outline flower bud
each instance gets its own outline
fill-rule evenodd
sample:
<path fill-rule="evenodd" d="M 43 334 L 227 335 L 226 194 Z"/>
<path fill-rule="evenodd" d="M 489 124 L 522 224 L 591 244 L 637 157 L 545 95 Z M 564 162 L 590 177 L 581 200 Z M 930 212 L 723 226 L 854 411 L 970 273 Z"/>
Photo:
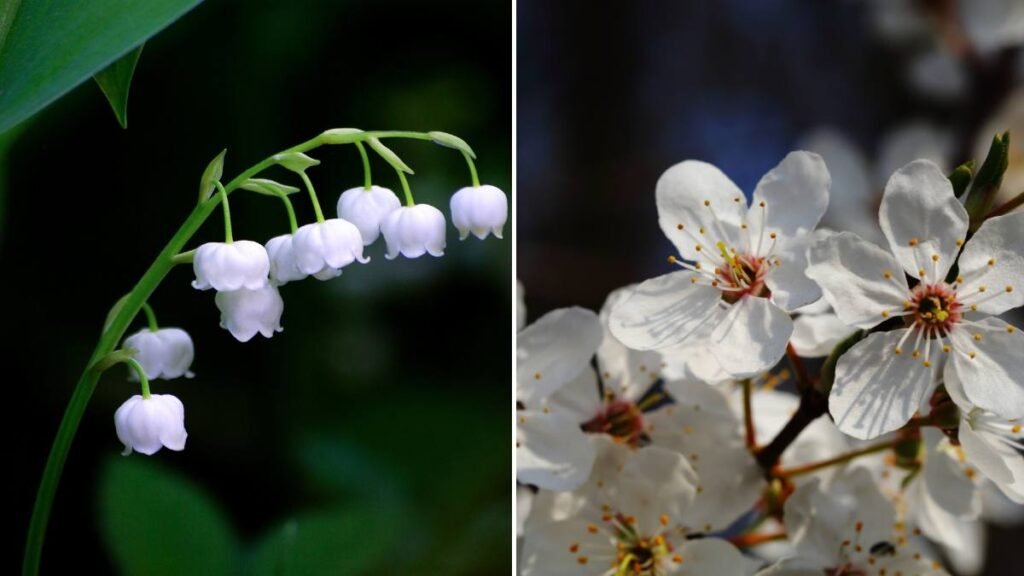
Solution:
<path fill-rule="evenodd" d="M 227 329 L 239 342 L 246 342 L 253 338 L 257 332 L 268 338 L 283 330 L 280 324 L 280 319 L 283 312 L 283 301 L 276 286 L 268 285 L 255 290 L 243 289 L 226 292 L 218 292 L 215 298 L 216 305 L 221 312 L 221 327 Z"/>
<path fill-rule="evenodd" d="M 270 262 L 269 277 L 272 284 L 280 286 L 292 281 L 304 279 L 307 275 L 299 270 L 295 261 L 293 242 L 294 238 L 292 234 L 285 234 L 271 239 L 267 242 L 266 247 Z"/>
<path fill-rule="evenodd" d="M 201 245 L 195 252 L 193 263 L 196 279 L 192 284 L 196 289 L 205 290 L 212 288 L 218 291 L 230 291 L 245 288 L 253 290 L 263 287 L 268 283 L 269 259 L 266 249 L 260 244 L 252 241 L 243 240 L 230 243 L 211 242 Z"/>
<path fill-rule="evenodd" d="M 146 328 L 126 338 L 123 347 L 136 350 L 134 358 L 141 365 L 148 379 L 173 379 L 183 376 L 191 378 L 193 374 L 189 370 L 194 357 L 194 347 L 191 338 L 184 330 L 177 328 L 165 328 L 154 330 Z M 139 380 L 135 371 L 129 371 L 130 379 L 134 381 Z"/>
<path fill-rule="evenodd" d="M 334 277 L 341 273 L 340 269 L 356 261 L 366 263 L 370 259 L 363 256 L 363 239 L 357 227 L 350 222 L 339 218 L 305 225 L 298 229 L 294 235 L 292 246 L 295 264 L 300 272 L 313 275 L 322 280 Z"/>
<path fill-rule="evenodd" d="M 130 454 L 133 450 L 150 456 L 164 447 L 171 450 L 180 451 L 184 449 L 187 435 L 184 425 L 184 409 L 180 400 L 171 395 L 162 395 L 154 394 L 147 398 L 137 395 L 131 397 L 118 408 L 114 416 L 117 437 L 125 446 L 124 455 Z"/>
<path fill-rule="evenodd" d="M 456 192 L 451 198 L 450 203 L 452 222 L 460 233 L 460 240 L 464 240 L 470 233 L 482 240 L 492 231 L 496 238 L 502 239 L 502 230 L 506 222 L 508 214 L 508 201 L 505 193 L 496 187 L 489 185 L 472 187 L 465 187 Z"/>
<path fill-rule="evenodd" d="M 362 237 L 364 245 L 369 245 L 379 237 L 381 224 L 385 216 L 394 210 L 401 207 L 401 203 L 395 193 L 388 189 L 377 186 L 373 186 L 368 190 L 362 187 L 349 189 L 342 193 L 338 201 L 337 208 L 338 216 L 356 225 Z"/>
<path fill-rule="evenodd" d="M 386 216 L 381 227 L 387 246 L 386 259 L 395 259 L 399 253 L 408 258 L 416 258 L 426 253 L 436 257 L 443 256 L 445 245 L 445 220 L 443 214 L 432 205 L 418 204 L 414 206 L 397 208 Z"/>

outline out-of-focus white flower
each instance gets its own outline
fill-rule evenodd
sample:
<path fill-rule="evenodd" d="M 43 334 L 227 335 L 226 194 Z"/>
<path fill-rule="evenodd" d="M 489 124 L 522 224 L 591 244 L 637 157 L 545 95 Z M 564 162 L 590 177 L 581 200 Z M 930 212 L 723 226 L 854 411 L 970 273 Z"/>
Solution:
<path fill-rule="evenodd" d="M 828 205 L 830 175 L 820 156 L 806 152 L 793 152 L 760 180 L 748 209 L 743 193 L 723 173 L 710 164 L 687 160 L 668 169 L 659 179 L 656 192 L 660 227 L 687 262 L 671 259 L 685 269 L 645 281 L 613 310 L 610 322 L 612 333 L 627 346 L 641 350 L 661 349 L 683 343 L 706 325 L 712 327 L 708 342 L 722 369 L 736 377 L 753 376 L 773 366 L 783 355 L 793 327 L 788 312 L 818 299 L 822 292 L 805 274 L 807 240 Z"/>
<path fill-rule="evenodd" d="M 436 257 L 443 256 L 446 244 L 444 215 L 435 207 L 424 204 L 418 204 L 414 206 L 405 206 L 392 211 L 385 217 L 381 225 L 381 230 L 387 245 L 386 259 L 394 259 L 400 254 L 408 258 L 417 258 L 426 253 Z"/>
<path fill-rule="evenodd" d="M 171 450 L 180 451 L 184 449 L 187 436 L 184 426 L 184 409 L 180 400 L 173 396 L 153 394 L 147 398 L 137 395 L 131 397 L 118 408 L 114 415 L 115 427 L 118 438 L 125 446 L 124 455 L 130 454 L 133 450 L 150 456 L 164 447 Z"/>
<path fill-rule="evenodd" d="M 909 328 L 871 334 L 839 359 L 829 402 L 832 415 L 842 432 L 865 440 L 901 427 L 932 396 L 940 357 L 949 356 L 944 372 L 957 371 L 961 381 L 967 382 L 966 395 L 976 405 L 1010 418 L 1024 413 L 1024 389 L 1014 378 L 1024 371 L 1024 333 L 996 318 L 984 318 L 1021 306 L 1024 297 L 1024 213 L 988 219 L 964 247 L 969 215 L 954 195 L 948 179 L 935 164 L 925 160 L 910 163 L 894 174 L 886 187 L 880 211 L 880 223 L 892 250 L 891 254 L 849 232 L 831 235 L 814 243 L 808 251 L 810 265 L 806 274 L 818 282 L 842 323 L 866 330 L 892 317 L 907 317 Z M 955 260 L 959 266 L 959 276 L 950 284 L 944 280 Z M 903 272 L 920 282 L 911 290 Z"/>
<path fill-rule="evenodd" d="M 910 83 L 919 94 L 927 98 L 945 101 L 952 101 L 964 96 L 968 88 L 968 78 L 964 62 L 939 45 L 932 49 L 923 51 L 913 56 L 910 60 L 908 69 L 906 73 Z"/>
<path fill-rule="evenodd" d="M 295 258 L 293 242 L 294 238 L 292 234 L 285 234 L 273 238 L 267 242 L 266 247 L 270 262 L 269 275 L 270 281 L 279 287 L 291 281 L 303 280 L 308 275 L 298 269 Z"/>
<path fill-rule="evenodd" d="M 898 574 L 928 576 L 947 575 L 940 565 L 925 558 L 905 535 L 906 526 L 895 523 L 895 513 L 891 503 L 881 494 L 868 469 L 857 467 L 836 476 L 823 490 L 821 481 L 817 478 L 798 487 L 785 503 L 784 525 L 797 553 L 797 557 L 783 560 L 760 572 L 758 576 L 806 576 L 812 574 Z"/>
<path fill-rule="evenodd" d="M 212 288 L 218 291 L 230 291 L 244 288 L 251 290 L 259 289 L 267 284 L 270 265 L 267 251 L 260 243 L 244 240 L 229 243 L 211 242 L 201 245 L 194 254 L 193 265 L 196 279 L 192 284 L 196 289 L 205 290 Z"/>
<path fill-rule="evenodd" d="M 879 144 L 879 151 L 875 166 L 875 180 L 880 187 L 900 168 L 915 160 L 923 159 L 933 161 L 945 174 L 952 170 L 950 159 L 954 153 L 955 141 L 951 132 L 924 121 L 911 121 L 897 126 L 888 131 Z"/>
<path fill-rule="evenodd" d="M 1024 138 L 1020 137 L 1024 134 L 1024 87 L 1019 87 L 1007 96 L 1000 107 L 977 134 L 973 151 L 975 160 L 979 167 L 986 157 L 995 135 L 1007 131 L 1011 133 L 1008 163 L 994 206 L 998 206 L 1024 190 Z M 1024 49 L 1019 60 L 1024 64 Z M 1024 211 L 1024 207 L 1017 207 L 1016 212 Z"/>
<path fill-rule="evenodd" d="M 647 576 L 666 574 L 698 576 L 714 574 L 742 576 L 753 573 L 757 565 L 724 540 L 712 537 L 692 539 L 686 535 L 704 532 L 701 523 L 692 521 L 691 506 L 706 495 L 698 489 L 698 476 L 682 454 L 653 446 L 634 451 L 608 440 L 598 440 L 600 456 L 591 479 L 574 493 L 555 494 L 542 491 L 534 499 L 530 518 L 526 524 L 523 541 L 522 574 L 528 576 L 555 574 L 605 575 L 617 572 Z"/>
<path fill-rule="evenodd" d="M 156 330 L 145 328 L 125 339 L 124 347 L 136 350 L 135 359 L 142 367 L 148 379 L 172 379 L 184 376 L 189 377 L 194 376 L 189 370 L 194 357 L 194 347 L 190 336 L 181 328 L 163 328 Z M 138 376 L 135 371 L 129 371 L 129 379 L 138 380 Z"/>
<path fill-rule="evenodd" d="M 981 52 L 991 52 L 999 49 L 1024 43 L 1024 4 L 1016 0 L 973 0 L 958 3 L 960 17 L 963 23 L 965 31 L 974 47 Z"/>
<path fill-rule="evenodd" d="M 239 342 L 247 342 L 259 333 L 268 338 L 283 330 L 280 324 L 284 304 L 277 287 L 272 285 L 268 285 L 262 288 L 254 290 L 243 289 L 227 292 L 218 292 L 215 298 L 216 305 L 221 312 L 221 327 L 227 329 Z"/>
<path fill-rule="evenodd" d="M 385 217 L 393 211 L 401 207 L 401 202 L 394 192 L 388 189 L 374 185 L 367 189 L 363 187 L 352 188 L 342 193 L 338 201 L 337 207 L 338 217 L 354 224 L 361 234 L 364 245 L 370 245 L 379 237 L 382 223 Z"/>
<path fill-rule="evenodd" d="M 363 263 L 369 262 L 369 258 L 363 256 L 363 239 L 358 228 L 350 222 L 339 218 L 304 225 L 295 232 L 292 243 L 292 251 L 296 268 L 301 272 L 315 277 L 321 280 L 326 280 L 340 275 L 342 268 L 356 261 Z"/>
<path fill-rule="evenodd" d="M 806 358 L 827 357 L 835 347 L 846 338 L 855 332 L 857 328 L 852 328 L 841 321 L 831 308 L 826 305 L 826 310 L 819 313 L 810 312 L 800 309 L 801 314 L 794 321 L 794 328 L 790 343 L 799 356 Z"/>
<path fill-rule="evenodd" d="M 527 319 L 527 310 L 525 300 L 525 290 L 522 282 L 517 279 L 516 284 L 516 318 L 517 330 L 521 330 L 526 325 Z"/>
<path fill-rule="evenodd" d="M 465 187 L 459 190 L 451 197 L 450 206 L 453 223 L 460 233 L 460 240 L 465 239 L 470 233 L 482 240 L 491 232 L 498 238 L 502 238 L 502 230 L 506 222 L 508 213 L 508 199 L 504 192 L 492 185 Z"/>

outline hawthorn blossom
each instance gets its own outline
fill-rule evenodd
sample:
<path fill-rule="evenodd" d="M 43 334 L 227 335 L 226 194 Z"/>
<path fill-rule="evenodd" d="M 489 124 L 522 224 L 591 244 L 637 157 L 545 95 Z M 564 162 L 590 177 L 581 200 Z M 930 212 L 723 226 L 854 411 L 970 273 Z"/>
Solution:
<path fill-rule="evenodd" d="M 221 313 L 221 327 L 227 330 L 240 342 L 248 342 L 258 333 L 268 338 L 283 330 L 280 324 L 284 304 L 277 287 L 272 285 L 268 285 L 256 290 L 243 289 L 227 292 L 218 292 L 214 300 Z"/>
<path fill-rule="evenodd" d="M 542 491 L 533 500 L 531 513 L 524 530 L 521 567 L 523 576 L 537 576 L 553 574 L 606 575 L 629 574 L 639 576 L 670 574 L 701 576 L 711 574 L 740 576 L 753 573 L 757 564 L 726 541 L 712 537 L 692 539 L 686 537 L 702 529 L 689 518 L 690 506 L 705 495 L 699 491 L 697 475 L 682 454 L 653 446 L 634 451 L 609 439 L 599 439 L 600 457 L 591 479 L 576 492 L 558 494 Z"/>
<path fill-rule="evenodd" d="M 194 345 L 188 333 L 179 328 L 163 328 L 155 330 L 145 328 L 126 338 L 123 347 L 136 350 L 134 357 L 142 367 L 148 379 L 173 379 L 183 376 L 191 378 L 193 374 L 189 369 L 194 357 Z M 138 380 L 138 376 L 134 371 L 130 371 L 129 379 Z"/>
<path fill-rule="evenodd" d="M 820 288 L 804 274 L 808 236 L 828 206 L 830 175 L 819 155 L 794 151 L 759 181 L 748 209 L 743 193 L 716 167 L 699 161 L 686 161 L 669 168 L 658 181 L 656 192 L 660 226 L 686 262 L 673 257 L 669 260 L 685 269 L 645 281 L 611 313 L 611 332 L 629 347 L 641 350 L 662 349 L 685 342 L 703 327 L 709 328 L 710 350 L 725 371 L 737 377 L 751 376 L 772 367 L 783 355 L 793 327 L 788 312 L 819 299 Z"/>
<path fill-rule="evenodd" d="M 493 233 L 495 237 L 502 239 L 502 230 L 506 222 L 508 213 L 508 200 L 504 192 L 492 185 L 484 185 L 460 188 L 450 199 L 450 206 L 453 223 L 460 233 L 460 240 L 464 240 L 471 233 L 479 239 L 483 240 L 489 233 Z"/>
<path fill-rule="evenodd" d="M 205 243 L 197 248 L 193 260 L 193 267 L 196 278 L 192 284 L 194 288 L 201 290 L 214 289 L 218 291 L 229 291 L 244 288 L 251 290 L 259 289 L 267 284 L 270 264 L 266 249 L 256 242 L 245 240 L 225 243 L 215 242 Z"/>
<path fill-rule="evenodd" d="M 187 436 L 184 426 L 184 409 L 180 400 L 171 395 L 154 394 L 147 397 L 134 395 L 120 406 L 114 414 L 115 427 L 118 438 L 125 446 L 123 455 L 129 455 L 133 450 L 146 455 L 152 455 L 164 447 L 171 450 L 180 451 L 184 449 Z"/>
<path fill-rule="evenodd" d="M 322 281 L 339 276 L 342 268 L 354 262 L 367 263 L 369 258 L 363 256 L 363 241 L 358 228 L 354 224 L 339 218 L 303 225 L 293 234 L 292 249 L 295 265 L 299 272 L 313 276 Z"/>
<path fill-rule="evenodd" d="M 445 235 L 445 220 L 443 214 L 435 207 L 423 203 L 396 209 L 387 214 L 382 221 L 381 230 L 387 245 L 386 259 L 392 260 L 400 254 L 408 258 L 417 258 L 426 253 L 436 257 L 443 256 L 446 244 Z"/>
<path fill-rule="evenodd" d="M 352 188 L 343 192 L 339 198 L 337 206 L 338 218 L 351 222 L 359 229 L 364 245 L 370 245 L 379 237 L 382 222 L 389 213 L 401 207 L 401 202 L 392 190 L 374 185 L 367 189 L 363 187 Z"/>
<path fill-rule="evenodd" d="M 942 171 L 930 161 L 916 160 L 896 172 L 887 184 L 879 213 L 880 224 L 893 252 L 889 253 L 849 232 L 819 238 L 809 249 L 807 275 L 817 281 L 842 323 L 865 330 L 890 319 L 903 318 L 905 327 L 869 335 L 840 358 L 828 404 L 842 432 L 866 440 L 901 427 L 929 399 L 935 387 L 938 358 L 948 356 L 944 371 L 948 380 L 953 370 L 964 383 L 966 397 L 978 406 L 1009 418 L 1024 413 L 1024 387 L 1016 380 L 1024 370 L 1024 334 L 1002 320 L 984 317 L 1001 313 L 1024 304 L 1024 293 L 1019 288 L 1024 282 L 1024 213 L 988 219 L 965 246 L 969 218 Z M 958 265 L 957 276 L 946 278 L 955 261 Z M 912 289 L 903 272 L 918 281 Z"/>

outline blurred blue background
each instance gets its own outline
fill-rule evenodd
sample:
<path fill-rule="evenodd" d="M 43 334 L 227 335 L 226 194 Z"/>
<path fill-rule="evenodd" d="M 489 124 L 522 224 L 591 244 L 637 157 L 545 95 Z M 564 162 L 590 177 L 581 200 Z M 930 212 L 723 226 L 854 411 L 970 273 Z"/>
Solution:
<path fill-rule="evenodd" d="M 44 551 L 43 573 L 492 574 L 507 572 L 511 559 L 509 384 L 512 222 L 504 239 L 458 241 L 453 227 L 445 257 L 387 261 L 382 241 L 368 248 L 371 264 L 351 267 L 330 283 L 308 280 L 283 287 L 285 332 L 241 345 L 220 327 L 212 293 L 193 290 L 189 266 L 173 271 L 151 301 L 163 326 L 185 327 L 196 342 L 195 379 L 153 383 L 154 393 L 175 393 L 186 406 L 187 450 L 122 458 L 112 422 L 113 411 L 137 389 L 118 368 L 105 375 L 86 414 L 64 473 Z M 8 149 L 0 246 L 8 344 L 3 349 L 7 403 L 8 472 L 6 573 L 14 573 L 43 465 L 63 410 L 111 305 L 130 288 L 192 208 L 199 178 L 209 159 L 227 147 L 225 180 L 266 156 L 334 127 L 448 131 L 466 139 L 477 152 L 481 179 L 511 193 L 511 5 L 509 1 L 209 1 L 146 43 L 131 90 L 128 131 L 121 131 L 100 91 L 89 81 L 17 129 Z M 450 194 L 470 181 L 460 154 L 425 142 L 387 142 L 417 173 L 409 179 L 417 200 L 447 210 Z M 362 183 L 362 169 L 354 147 L 331 147 L 312 153 L 324 163 L 309 171 L 326 212 L 333 214 L 339 192 Z M 231 197 L 235 237 L 263 241 L 286 230 L 285 214 L 277 200 L 239 192 Z M 222 237 L 220 217 L 212 217 L 191 245 Z M 375 183 L 400 189 L 392 170 L 375 160 Z M 307 199 L 294 197 L 301 222 L 313 220 Z M 298 185 L 284 170 L 266 176 Z"/>

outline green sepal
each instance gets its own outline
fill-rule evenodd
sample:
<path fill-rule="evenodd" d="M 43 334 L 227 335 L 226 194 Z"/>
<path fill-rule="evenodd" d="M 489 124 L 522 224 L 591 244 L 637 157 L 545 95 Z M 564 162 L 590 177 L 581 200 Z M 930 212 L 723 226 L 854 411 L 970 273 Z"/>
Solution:
<path fill-rule="evenodd" d="M 987 156 L 981 167 L 978 171 L 968 194 L 965 205 L 970 221 L 969 231 L 974 232 L 983 224 L 985 216 L 989 211 L 1000 188 L 1003 176 L 1008 166 L 1010 145 L 1010 132 L 1005 132 L 994 137 Z"/>
<path fill-rule="evenodd" d="M 359 135 L 364 133 L 363 130 L 355 128 L 338 128 L 326 130 L 319 137 L 320 141 L 326 144 L 332 145 L 337 144 L 349 144 L 361 138 Z"/>
<path fill-rule="evenodd" d="M 270 196 L 280 197 L 299 192 L 299 188 L 282 184 L 269 179 L 257 178 L 251 178 L 244 181 L 239 187 L 242 189 Z"/>
<path fill-rule="evenodd" d="M 955 195 L 959 198 L 965 193 L 974 175 L 974 169 L 976 164 L 974 160 L 969 160 L 956 168 L 953 172 L 948 175 L 949 180 L 952 185 Z"/>
<path fill-rule="evenodd" d="M 299 173 L 303 172 L 310 167 L 319 165 L 320 161 L 300 152 L 291 152 L 274 155 L 273 159 L 276 163 L 294 172 Z"/>
<path fill-rule="evenodd" d="M 444 132 L 436 131 L 432 131 L 428 133 L 434 143 L 439 145 L 458 150 L 469 156 L 470 158 L 475 160 L 476 156 L 471 147 L 462 139 L 454 135 Z"/>
<path fill-rule="evenodd" d="M 119 349 L 112 351 L 101 358 L 93 364 L 92 369 L 98 372 L 103 372 L 112 367 L 134 357 L 138 350 L 130 348 L 125 349 Z"/>
<path fill-rule="evenodd" d="M 376 152 L 395 169 L 408 174 L 414 174 L 413 170 L 407 165 L 390 149 L 383 144 L 378 138 L 371 137 L 366 140 L 371 148 Z"/>
<path fill-rule="evenodd" d="M 211 197 L 215 189 L 215 182 L 220 180 L 223 174 L 223 164 L 227 149 L 223 149 L 208 165 L 202 175 L 199 190 L 199 203 L 205 201 Z"/>
<path fill-rule="evenodd" d="M 106 317 L 103 328 L 104 333 L 109 328 L 114 319 L 124 306 L 130 294 L 126 294 L 119 299 L 111 308 Z"/>
<path fill-rule="evenodd" d="M 144 45 L 139 45 L 104 69 L 92 76 L 110 104 L 118 122 L 123 129 L 127 129 L 127 107 L 130 87 L 136 66 Z"/>
<path fill-rule="evenodd" d="M 848 351 L 855 345 L 866 337 L 867 333 L 862 330 L 858 330 L 836 345 L 824 363 L 820 371 L 821 376 L 816 385 L 817 389 L 824 397 L 828 397 L 834 382 L 836 365 L 840 357 Z"/>

